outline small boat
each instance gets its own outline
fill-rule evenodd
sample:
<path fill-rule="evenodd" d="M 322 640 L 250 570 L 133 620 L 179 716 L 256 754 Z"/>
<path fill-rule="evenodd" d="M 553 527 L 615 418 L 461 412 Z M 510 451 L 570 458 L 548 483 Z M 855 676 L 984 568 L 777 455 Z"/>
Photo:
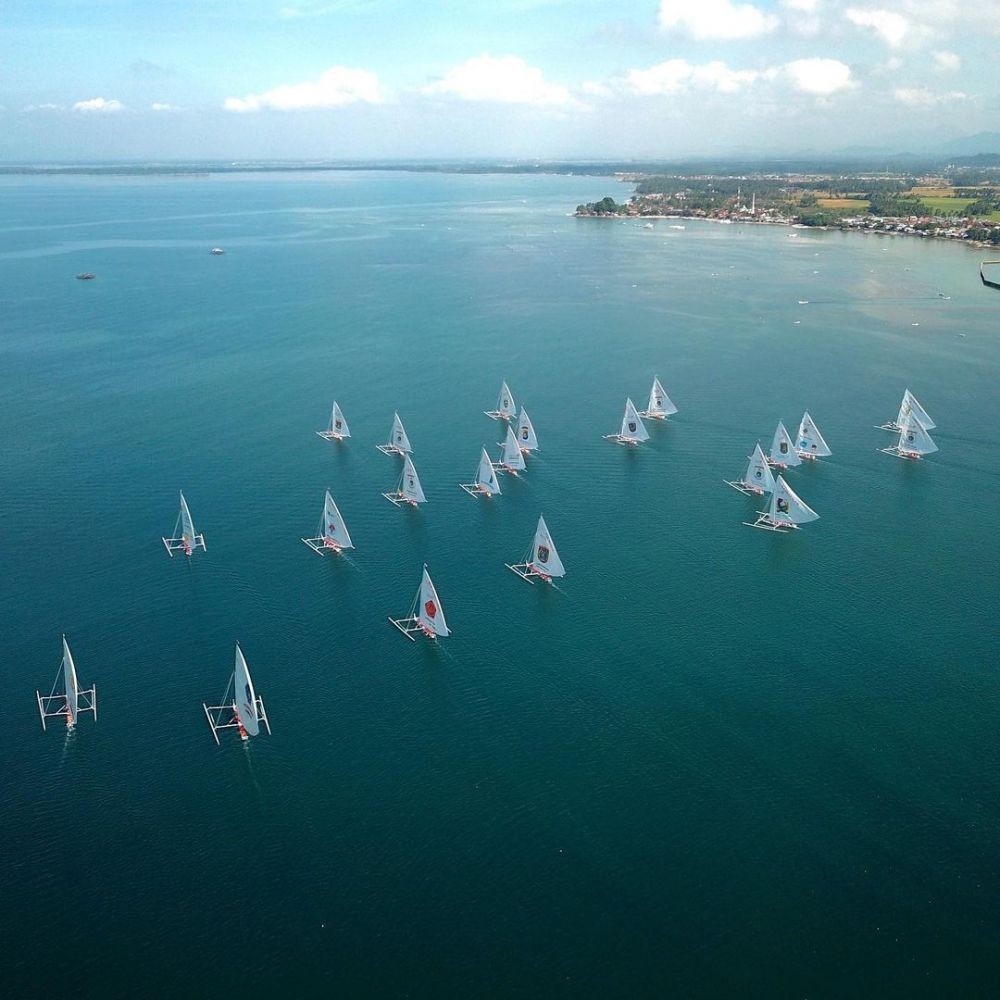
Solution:
<path fill-rule="evenodd" d="M 317 537 L 300 539 L 308 546 L 319 555 L 325 555 L 329 550 L 338 553 L 345 549 L 354 548 L 352 541 L 345 522 L 328 489 L 325 495 L 324 507 L 319 526 Z"/>
<path fill-rule="evenodd" d="M 517 442 L 520 449 L 523 453 L 528 453 L 539 448 L 537 437 L 531 421 L 523 405 L 522 405 L 518 421 L 517 432 Z"/>
<path fill-rule="evenodd" d="M 408 616 L 400 619 L 388 618 L 390 622 L 413 642 L 416 634 L 422 634 L 431 639 L 450 636 L 450 630 L 447 625 L 440 599 L 425 564 L 423 568 L 422 578 Z"/>
<path fill-rule="evenodd" d="M 475 481 L 467 484 L 459 484 L 460 488 L 473 497 L 480 496 L 490 497 L 501 494 L 501 490 L 493 464 L 484 446 L 483 447 Z"/>
<path fill-rule="evenodd" d="M 174 531 L 174 538 L 161 538 L 171 558 L 175 552 L 181 551 L 190 557 L 197 548 L 207 551 L 203 535 L 196 532 L 188 506 L 182 491 L 180 494 L 180 508 Z"/>
<path fill-rule="evenodd" d="M 221 255 L 225 254 L 225 249 L 218 247 L 214 247 L 209 251 L 211 255 Z"/>
<path fill-rule="evenodd" d="M 484 414 L 496 420 L 512 420 L 516 414 L 516 406 L 511 392 L 506 382 L 503 380 L 495 409 L 488 411 L 484 411 Z"/>
<path fill-rule="evenodd" d="M 786 469 L 790 467 L 800 465 L 802 460 L 795 451 L 792 440 L 782 421 L 779 421 L 772 443 L 767 462 L 774 468 Z"/>
<path fill-rule="evenodd" d="M 62 660 L 49 696 L 42 696 L 36 689 L 36 698 L 40 714 L 43 731 L 47 729 L 46 719 L 56 717 L 65 719 L 67 730 L 73 730 L 81 713 L 91 712 L 96 722 L 97 711 L 96 685 L 88 689 L 80 689 L 74 661 L 65 634 L 62 638 L 63 652 Z M 58 691 L 61 680 L 62 692 Z"/>
<path fill-rule="evenodd" d="M 797 530 L 799 525 L 818 519 L 819 515 L 801 500 L 788 486 L 779 473 L 776 480 L 768 510 L 760 513 L 756 522 L 743 522 L 749 526 L 779 532 Z"/>
<path fill-rule="evenodd" d="M 646 229 L 650 230 L 654 229 L 654 227 L 653 223 L 649 222 L 648 222 L 644 224 L 643 228 Z"/>
<path fill-rule="evenodd" d="M 927 429 L 913 413 L 900 430 L 898 442 L 894 446 L 878 449 L 884 453 L 891 454 L 904 459 L 919 460 L 925 455 L 933 453 L 939 450 L 929 434 Z"/>
<path fill-rule="evenodd" d="M 403 504 L 414 506 L 427 501 L 414 465 L 409 454 L 404 457 L 404 465 L 395 490 L 381 495 L 398 507 Z"/>
<path fill-rule="evenodd" d="M 803 415 L 798 431 L 796 452 L 801 459 L 812 460 L 825 457 L 829 457 L 832 453 L 815 423 L 807 411 Z"/>
<path fill-rule="evenodd" d="M 630 398 L 627 398 L 620 431 L 616 434 L 604 435 L 604 439 L 613 441 L 623 445 L 634 446 L 649 439 L 649 435 Z"/>
<path fill-rule="evenodd" d="M 387 455 L 404 455 L 413 451 L 400 418 L 397 411 L 394 416 L 388 442 L 384 444 L 377 445 L 378 450 Z"/>
<path fill-rule="evenodd" d="M 223 698 L 223 704 L 214 706 L 202 704 L 215 741 L 219 745 L 218 730 L 236 727 L 242 740 L 247 741 L 249 737 L 259 735 L 262 722 L 268 735 L 272 735 L 262 699 L 256 695 L 248 666 L 238 641 L 235 650 L 235 666 Z M 233 701 L 228 701 L 231 692 Z"/>
<path fill-rule="evenodd" d="M 641 417 L 663 420 L 679 411 L 669 398 L 658 378 L 654 377 L 650 393 L 647 409 L 638 412 Z"/>
<path fill-rule="evenodd" d="M 505 442 L 500 445 L 502 449 L 499 461 L 492 465 L 496 472 L 505 472 L 515 476 L 526 467 L 525 460 L 512 427 L 508 426 Z"/>
<path fill-rule="evenodd" d="M 74 275 L 79 280 L 92 280 L 96 278 L 96 274 L 89 272 L 84 272 Z"/>
<path fill-rule="evenodd" d="M 735 481 L 726 481 L 728 485 L 746 495 L 760 495 L 771 492 L 774 488 L 775 480 L 762 448 L 758 441 L 752 454 L 748 458 L 748 466 L 743 479 Z"/>
<path fill-rule="evenodd" d="M 526 555 L 524 562 L 515 564 L 505 564 L 507 568 L 526 581 L 533 584 L 535 576 L 550 584 L 554 578 L 564 577 L 565 570 L 543 517 L 540 516 L 530 550 Z"/>
<path fill-rule="evenodd" d="M 338 403 L 334 400 L 332 408 L 330 423 L 328 428 L 315 433 L 326 440 L 333 440 L 340 441 L 351 436 L 349 428 L 345 418 Z"/>
<path fill-rule="evenodd" d="M 910 422 L 911 416 L 926 430 L 936 429 L 936 425 L 916 398 L 907 387 L 904 393 L 896 420 L 879 425 L 877 429 L 899 431 Z"/>

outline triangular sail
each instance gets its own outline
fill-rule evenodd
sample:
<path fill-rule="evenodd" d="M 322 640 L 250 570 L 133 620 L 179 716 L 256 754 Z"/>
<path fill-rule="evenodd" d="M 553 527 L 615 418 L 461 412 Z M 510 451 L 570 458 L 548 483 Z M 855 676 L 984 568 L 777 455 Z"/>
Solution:
<path fill-rule="evenodd" d="M 329 431 L 342 437 L 347 438 L 351 436 L 348 425 L 341 409 L 335 400 L 332 409 Z"/>
<path fill-rule="evenodd" d="M 498 398 L 496 411 L 502 417 L 506 419 L 510 419 L 514 417 L 516 413 L 516 406 L 511 392 L 506 382 L 507 381 L 503 381 Z"/>
<path fill-rule="evenodd" d="M 817 457 L 829 457 L 832 453 L 810 414 L 806 410 L 800 423 L 797 441 L 798 451 Z"/>
<path fill-rule="evenodd" d="M 620 433 L 620 437 L 625 441 L 642 442 L 649 439 L 649 434 L 637 412 L 632 400 L 627 398 Z"/>
<path fill-rule="evenodd" d="M 450 634 L 445 618 L 441 602 L 425 565 L 418 594 L 418 605 L 416 617 L 423 626 L 437 635 L 444 637 Z"/>
<path fill-rule="evenodd" d="M 656 376 L 652 384 L 647 411 L 649 415 L 669 416 L 678 412 L 677 408 L 671 401 L 659 380 Z"/>
<path fill-rule="evenodd" d="M 75 725 L 77 719 L 79 698 L 79 686 L 74 661 L 65 636 L 63 636 L 63 656 L 62 665 L 64 680 L 67 720 L 69 726 Z"/>
<path fill-rule="evenodd" d="M 238 642 L 235 653 L 234 689 L 235 707 L 240 722 L 248 735 L 257 736 L 259 731 L 256 698 L 254 689 L 247 664 Z"/>
<path fill-rule="evenodd" d="M 770 519 L 777 522 L 783 521 L 798 524 L 804 523 L 818 519 L 819 515 L 801 500 L 788 486 L 783 477 L 779 475 L 776 479 L 774 490 L 772 494 L 769 511 Z"/>
<path fill-rule="evenodd" d="M 565 575 L 565 570 L 543 517 L 540 516 L 533 541 L 532 552 L 529 564 L 536 570 L 549 577 L 561 577 Z"/>
<path fill-rule="evenodd" d="M 506 437 L 503 447 L 501 462 L 504 466 L 512 470 L 522 470 L 526 468 L 525 461 L 513 429 L 508 425 Z"/>
<path fill-rule="evenodd" d="M 389 440 L 389 445 L 405 453 L 413 452 L 409 440 L 398 413 L 395 412 Z"/>
<path fill-rule="evenodd" d="M 916 398 L 907 387 L 904 393 L 896 422 L 899 427 L 905 427 L 911 416 L 926 430 L 934 429 L 936 425 Z"/>
<path fill-rule="evenodd" d="M 522 405 L 518 422 L 517 435 L 517 442 L 522 450 L 534 450 L 538 449 L 538 441 L 532 423 L 525 409 Z"/>
<path fill-rule="evenodd" d="M 930 454 L 938 451 L 938 447 L 931 438 L 927 430 L 913 413 L 902 427 L 897 447 L 899 451 L 922 455 Z"/>
<path fill-rule="evenodd" d="M 180 496 L 180 513 L 181 537 L 186 541 L 190 543 L 194 541 L 196 534 L 191 515 L 183 493 L 181 491 Z"/>
<path fill-rule="evenodd" d="M 771 492 L 775 484 L 775 480 L 761 446 L 758 441 L 750 458 L 745 476 L 745 484 L 761 489 L 766 492 Z"/>
<path fill-rule="evenodd" d="M 783 465 L 792 466 L 800 465 L 802 461 L 796 453 L 791 438 L 782 421 L 779 421 L 772 443 L 770 453 L 770 458 L 772 462 Z"/>
<path fill-rule="evenodd" d="M 409 455 L 406 455 L 402 474 L 400 480 L 399 493 L 407 499 L 419 503 L 425 502 L 426 498 L 422 489 L 421 484 L 414 465 Z"/>
<path fill-rule="evenodd" d="M 325 495 L 324 509 L 320 526 L 320 536 L 336 544 L 341 548 L 345 549 L 354 548 L 345 522 L 338 508 L 329 491 Z"/>
<path fill-rule="evenodd" d="M 483 448 L 479 465 L 477 472 L 476 481 L 481 488 L 491 495 L 497 495 L 501 492 L 499 483 L 491 460 L 485 448 Z"/>

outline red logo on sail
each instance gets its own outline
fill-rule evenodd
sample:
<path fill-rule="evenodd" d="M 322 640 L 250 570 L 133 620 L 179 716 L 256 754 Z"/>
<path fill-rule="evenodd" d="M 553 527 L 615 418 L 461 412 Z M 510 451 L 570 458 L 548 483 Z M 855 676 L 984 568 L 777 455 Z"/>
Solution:
<path fill-rule="evenodd" d="M 548 547 L 544 545 L 539 545 L 537 549 L 537 557 L 539 561 L 544 564 L 548 561 L 550 555 L 550 551 Z"/>
<path fill-rule="evenodd" d="M 434 601 L 432 600 L 427 600 L 424 605 L 424 610 L 429 619 L 433 619 L 437 616 L 438 610 Z"/>

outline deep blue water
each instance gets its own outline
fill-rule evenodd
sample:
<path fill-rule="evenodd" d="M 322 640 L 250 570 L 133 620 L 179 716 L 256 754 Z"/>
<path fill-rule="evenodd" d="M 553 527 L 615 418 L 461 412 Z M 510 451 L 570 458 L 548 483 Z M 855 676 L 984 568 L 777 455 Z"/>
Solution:
<path fill-rule="evenodd" d="M 958 245 L 774 228 L 571 219 L 573 206 L 618 190 L 599 178 L 357 174 L 145 179 L 7 178 L 0 181 L 0 552 L 0 785 L 0 926 L 6 995 L 185 996 L 236 989 L 248 996 L 995 996 L 1000 878 L 998 583 L 1000 296 L 979 285 L 976 253 Z M 807 406 L 833 448 L 833 458 L 787 477 L 822 518 L 789 537 L 744 528 L 756 504 L 724 486 L 782 417 L 792 429 Z M 503 377 L 529 409 L 542 444 L 524 476 L 490 504 L 459 491 L 501 428 L 485 417 Z M 216 748 L 200 706 L 221 696 L 240 639 L 275 731 L 245 746 L 229 732 Z M 33 698 L 57 673 L 62 631 L 69 636 L 83 683 L 97 683 L 101 719 L 41 733 Z M 912 465 L 877 452 L 907 385 L 936 419 L 939 453 Z M 658 372 L 681 412 L 635 452 L 602 441 Z M 426 560 L 454 634 L 439 645 L 407 642 L 385 619 L 407 612 Z M 376 452 L 398 408 L 430 503 L 414 512 L 385 503 L 400 464 Z M 503 567 L 523 554 L 542 511 L 568 569 L 559 591 L 525 585 Z M 357 544 L 349 559 L 317 558 L 298 539 L 313 532 L 329 486 Z M 174 526 L 178 488 L 185 490 L 208 553 L 169 560 L 159 539 Z M 355 435 L 342 447 L 318 439 L 336 397 Z"/>

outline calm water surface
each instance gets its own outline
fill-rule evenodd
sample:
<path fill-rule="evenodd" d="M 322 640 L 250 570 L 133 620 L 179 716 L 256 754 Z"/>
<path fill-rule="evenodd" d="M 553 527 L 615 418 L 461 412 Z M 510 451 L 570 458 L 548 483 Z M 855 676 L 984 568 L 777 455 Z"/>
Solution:
<path fill-rule="evenodd" d="M 238 987 L 247 996 L 988 996 L 997 988 L 1000 878 L 998 587 L 1000 296 L 980 287 L 973 251 L 939 243 L 758 227 L 576 220 L 565 213 L 617 188 L 603 179 L 357 174 L 149 179 L 7 178 L 0 182 L 0 505 L 0 689 L 5 719 L 0 735 L 0 923 L 6 995 L 194 996 Z M 781 417 L 792 428 L 808 406 L 835 455 L 787 478 L 822 518 L 791 537 L 749 530 L 754 502 L 723 486 Z M 504 376 L 533 417 L 542 449 L 493 503 L 459 491 L 502 428 L 485 417 Z M 216 748 L 200 706 L 221 696 L 240 638 L 275 731 L 245 747 L 230 732 Z M 83 681 L 98 684 L 101 720 L 41 733 L 32 696 L 55 676 L 66 631 Z M 906 385 L 937 420 L 940 453 L 912 465 L 877 452 Z M 658 373 L 681 412 L 635 452 L 600 440 L 618 426 L 626 393 L 641 403 Z M 385 618 L 407 612 L 425 560 L 436 580 L 454 635 L 437 646 L 406 642 Z M 430 503 L 414 512 L 384 502 L 399 463 L 376 452 L 398 408 Z M 503 568 L 524 553 L 542 511 L 569 572 L 557 591 L 526 585 Z M 358 546 L 348 559 L 318 558 L 298 540 L 314 530 L 329 486 Z M 182 488 L 209 549 L 191 561 L 167 558 L 159 538 L 172 529 Z M 315 437 L 338 398 L 355 435 L 339 448 Z"/>

